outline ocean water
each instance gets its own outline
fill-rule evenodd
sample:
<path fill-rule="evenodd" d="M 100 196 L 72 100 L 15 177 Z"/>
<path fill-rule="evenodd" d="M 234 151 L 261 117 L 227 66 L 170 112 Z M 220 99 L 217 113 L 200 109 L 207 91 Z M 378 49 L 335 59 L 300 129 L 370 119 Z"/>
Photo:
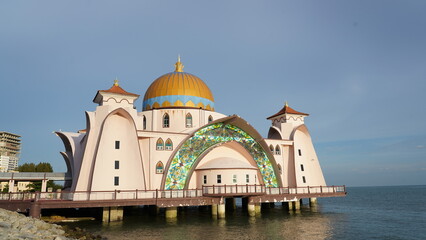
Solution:
<path fill-rule="evenodd" d="M 273 208 L 263 208 L 261 217 L 249 217 L 246 211 L 239 205 L 235 211 L 227 210 L 226 219 L 212 219 L 209 209 L 200 209 L 193 207 L 180 211 L 178 218 L 174 221 L 167 221 L 162 212 L 158 215 L 150 214 L 142 208 L 134 209 L 126 209 L 123 222 L 104 224 L 99 221 L 82 222 L 66 224 L 72 227 L 78 226 L 96 234 L 100 234 L 112 240 L 117 239 L 287 239 L 291 240 L 328 239 L 350 240 L 359 239 L 384 239 L 395 240 L 399 239 L 426 240 L 426 186 L 366 187 L 347 187 L 348 194 L 346 197 L 326 198 L 319 198 L 317 208 L 311 208 L 305 203 L 299 213 L 290 213 L 278 204 Z"/>

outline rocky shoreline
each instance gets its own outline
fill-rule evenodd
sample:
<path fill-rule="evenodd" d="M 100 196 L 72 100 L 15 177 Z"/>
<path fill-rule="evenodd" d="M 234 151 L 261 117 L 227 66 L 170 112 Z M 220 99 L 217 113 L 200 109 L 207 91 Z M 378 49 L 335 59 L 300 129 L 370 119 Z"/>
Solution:
<path fill-rule="evenodd" d="M 72 229 L 60 226 L 56 224 L 47 223 L 41 220 L 32 218 L 21 214 L 3 209 L 0 208 L 0 239 L 21 240 L 70 240 L 79 239 L 83 240 L 98 239 L 106 239 L 99 236 L 95 236 L 87 232 L 83 229 L 78 228 Z"/>

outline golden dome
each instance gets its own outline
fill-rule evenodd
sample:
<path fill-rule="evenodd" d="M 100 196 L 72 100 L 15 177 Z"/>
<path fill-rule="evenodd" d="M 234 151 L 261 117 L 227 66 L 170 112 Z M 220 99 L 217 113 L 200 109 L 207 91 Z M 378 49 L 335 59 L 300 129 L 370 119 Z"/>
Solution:
<path fill-rule="evenodd" d="M 145 94 L 143 102 L 143 110 L 146 110 L 162 108 L 199 108 L 207 110 L 214 110 L 214 98 L 208 86 L 199 78 L 189 73 L 183 72 L 183 65 L 178 57 L 178 61 L 175 65 L 175 71 L 163 75 L 156 79 L 149 87 Z"/>

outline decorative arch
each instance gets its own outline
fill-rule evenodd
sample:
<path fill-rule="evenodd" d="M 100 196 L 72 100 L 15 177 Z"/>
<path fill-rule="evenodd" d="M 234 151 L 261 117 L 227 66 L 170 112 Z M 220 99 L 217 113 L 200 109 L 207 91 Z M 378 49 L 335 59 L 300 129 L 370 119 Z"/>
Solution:
<path fill-rule="evenodd" d="M 193 124 L 191 123 L 193 122 L 192 119 L 192 115 L 189 113 L 187 113 L 185 119 L 185 124 L 186 128 L 192 128 Z"/>
<path fill-rule="evenodd" d="M 165 143 L 165 150 L 167 150 L 172 151 L 173 149 L 173 143 L 170 138 L 168 138 Z"/>
<path fill-rule="evenodd" d="M 170 126 L 170 118 L 168 114 L 169 113 L 165 113 L 163 116 L 163 128 L 169 128 Z"/>
<path fill-rule="evenodd" d="M 147 121 L 145 115 L 143 117 L 143 130 L 146 130 L 147 126 Z"/>
<path fill-rule="evenodd" d="M 164 140 L 163 142 L 162 138 L 159 138 L 156 143 L 156 150 L 162 151 L 163 149 L 164 151 Z"/>
<path fill-rule="evenodd" d="M 274 148 L 272 144 L 269 145 L 269 149 L 274 155 Z"/>
<path fill-rule="evenodd" d="M 271 126 L 268 132 L 268 139 L 283 139 L 281 132 L 277 127 L 273 126 Z"/>
<path fill-rule="evenodd" d="M 201 128 L 183 142 L 172 156 L 166 169 L 166 174 L 163 178 L 163 189 L 185 189 L 189 183 L 193 170 L 200 160 L 202 155 L 215 147 L 219 146 L 224 143 L 231 142 L 236 142 L 240 144 L 248 151 L 255 161 L 263 179 L 264 184 L 268 187 L 278 187 L 278 178 L 276 177 L 273 157 L 268 154 L 260 143 L 245 131 L 238 127 L 237 126 L 220 122 Z"/>
<path fill-rule="evenodd" d="M 210 114 L 208 118 L 208 123 L 212 122 L 213 120 L 213 118 Z"/>

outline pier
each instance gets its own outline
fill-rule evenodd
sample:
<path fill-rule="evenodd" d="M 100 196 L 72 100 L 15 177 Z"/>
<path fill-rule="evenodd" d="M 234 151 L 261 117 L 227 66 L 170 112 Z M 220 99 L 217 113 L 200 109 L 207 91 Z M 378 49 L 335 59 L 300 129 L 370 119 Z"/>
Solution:
<path fill-rule="evenodd" d="M 9 210 L 21 212 L 27 212 L 31 216 L 39 219 L 42 209 L 81 208 L 103 208 L 103 221 L 120 221 L 123 217 L 123 206 L 136 206 L 147 205 L 154 206 L 158 208 L 166 208 L 166 218 L 175 218 L 177 215 L 176 207 L 191 206 L 212 206 L 212 215 L 223 219 L 225 215 L 225 199 L 240 197 L 244 199 L 243 203 L 247 204 L 248 214 L 253 217 L 259 211 L 262 203 L 274 203 L 278 202 L 287 203 L 293 209 L 300 209 L 300 200 L 304 198 L 316 203 L 316 198 L 321 197 L 339 197 L 346 196 L 346 186 L 323 186 L 301 187 L 294 188 L 288 187 L 284 187 L 272 188 L 261 185 L 225 185 L 213 186 L 204 186 L 200 189 L 168 190 L 127 190 L 79 192 L 14 192 L 0 194 L 0 207 Z"/>

